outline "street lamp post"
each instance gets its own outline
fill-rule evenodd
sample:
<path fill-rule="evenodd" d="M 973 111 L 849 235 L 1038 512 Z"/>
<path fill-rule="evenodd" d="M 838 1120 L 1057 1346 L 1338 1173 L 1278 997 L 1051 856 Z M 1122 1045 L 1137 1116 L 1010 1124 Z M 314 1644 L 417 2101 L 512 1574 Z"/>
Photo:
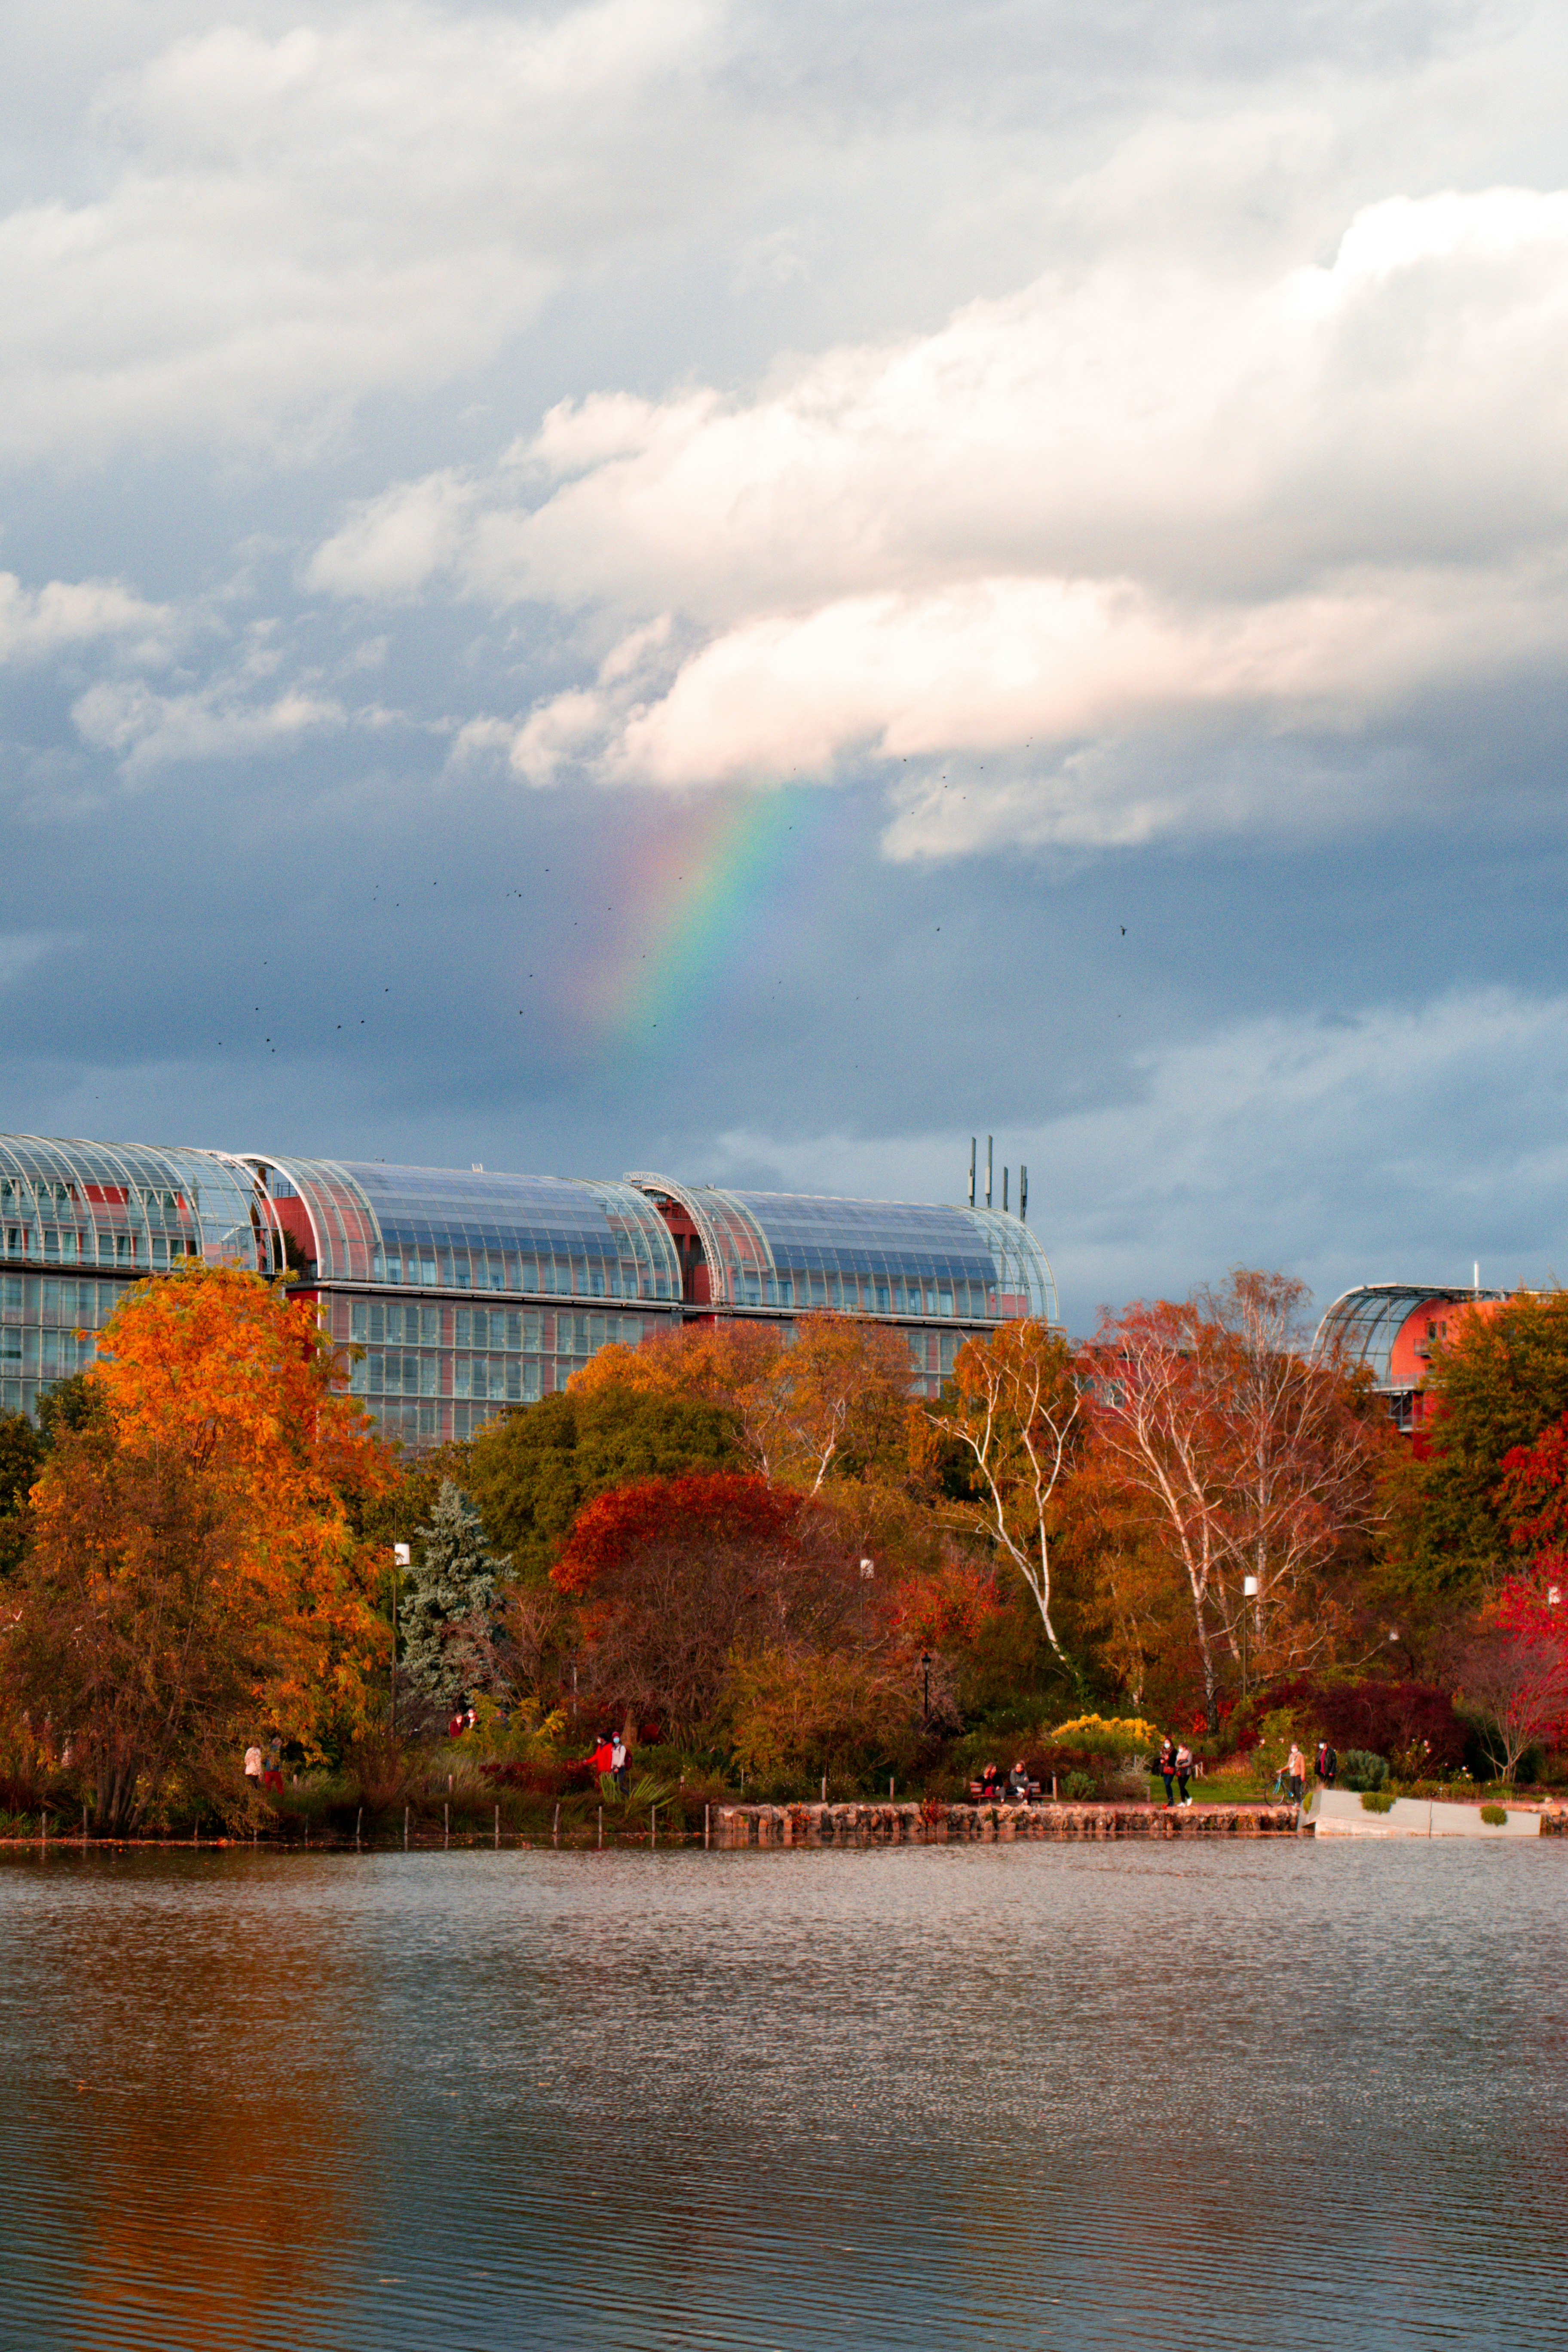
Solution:
<path fill-rule="evenodd" d="M 1249 1612 L 1248 1604 L 1255 1601 L 1258 1591 L 1258 1579 L 1249 1574 L 1243 1579 L 1242 1653 L 1242 1700 L 1245 1706 L 1247 1692 L 1247 1630 Z"/>
<path fill-rule="evenodd" d="M 923 1724 L 929 1727 L 930 1715 L 930 1679 L 931 1657 L 929 1653 L 922 1652 L 921 1662 L 923 1673 L 924 1688 L 923 1693 Z"/>
<path fill-rule="evenodd" d="M 393 1544 L 394 1568 L 392 1584 L 392 1633 L 390 1685 L 390 1722 L 392 1733 L 395 1738 L 395 1718 L 397 1685 L 398 1607 L 400 1576 L 411 1564 L 411 1546 L 405 1541 Z"/>
<path fill-rule="evenodd" d="M 864 1650 L 864 1597 L 866 1584 L 874 1578 L 874 1564 L 870 1559 L 862 1557 L 858 1564 L 858 1633 L 859 1645 Z"/>

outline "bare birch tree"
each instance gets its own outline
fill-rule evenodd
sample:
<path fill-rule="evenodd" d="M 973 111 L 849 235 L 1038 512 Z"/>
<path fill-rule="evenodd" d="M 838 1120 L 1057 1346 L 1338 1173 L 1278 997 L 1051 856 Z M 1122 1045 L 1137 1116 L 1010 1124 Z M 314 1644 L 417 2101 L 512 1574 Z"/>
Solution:
<path fill-rule="evenodd" d="M 1037 1321 L 1007 1324 L 986 1340 L 969 1339 L 959 1351 L 954 1369 L 955 1399 L 952 1409 L 927 1408 L 928 1424 L 956 1445 L 970 1478 L 973 1501 L 963 1514 L 973 1531 L 988 1539 L 1012 1563 L 1033 1598 L 1053 1652 L 1068 1663 L 1052 1614 L 1052 1555 L 1061 1485 L 1082 1442 L 1082 1412 L 1071 1351 L 1061 1336 Z"/>

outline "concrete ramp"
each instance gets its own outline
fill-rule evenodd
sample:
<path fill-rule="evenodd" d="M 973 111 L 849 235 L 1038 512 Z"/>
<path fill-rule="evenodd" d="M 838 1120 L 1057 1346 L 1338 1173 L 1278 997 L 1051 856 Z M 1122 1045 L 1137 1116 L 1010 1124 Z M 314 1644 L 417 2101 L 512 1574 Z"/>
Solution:
<path fill-rule="evenodd" d="M 1304 1818 L 1313 1823 L 1319 1839 L 1342 1836 L 1502 1839 L 1542 1835 L 1542 1815 L 1529 1805 L 1508 1806 L 1507 1826 L 1482 1822 L 1479 1804 L 1397 1799 L 1386 1813 L 1363 1810 L 1359 1792 L 1337 1789 L 1314 1790 Z"/>

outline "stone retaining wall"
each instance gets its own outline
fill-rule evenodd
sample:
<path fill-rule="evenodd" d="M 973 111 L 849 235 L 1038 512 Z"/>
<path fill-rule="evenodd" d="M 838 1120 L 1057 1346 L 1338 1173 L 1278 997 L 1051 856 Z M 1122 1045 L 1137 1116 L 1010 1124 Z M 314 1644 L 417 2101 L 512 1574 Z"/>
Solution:
<path fill-rule="evenodd" d="M 1299 1831 L 1293 1806 L 1246 1805 L 1194 1806 L 1187 1809 L 1133 1803 L 1039 1804 L 1028 1806 L 926 1802 L 712 1807 L 710 1827 L 710 1843 L 721 1848 L 989 1842 L 1222 1838 L 1295 1835 Z"/>

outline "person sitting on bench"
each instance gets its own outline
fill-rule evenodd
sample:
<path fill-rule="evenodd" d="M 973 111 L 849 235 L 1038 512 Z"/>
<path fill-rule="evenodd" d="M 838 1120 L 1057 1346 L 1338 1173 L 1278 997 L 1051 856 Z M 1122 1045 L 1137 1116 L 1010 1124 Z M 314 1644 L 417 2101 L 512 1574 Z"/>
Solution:
<path fill-rule="evenodd" d="M 1010 1800 L 1021 1803 L 1028 1803 L 1031 1790 L 1031 1780 L 1024 1759 L 1017 1759 L 1007 1778 L 1007 1792 Z"/>

